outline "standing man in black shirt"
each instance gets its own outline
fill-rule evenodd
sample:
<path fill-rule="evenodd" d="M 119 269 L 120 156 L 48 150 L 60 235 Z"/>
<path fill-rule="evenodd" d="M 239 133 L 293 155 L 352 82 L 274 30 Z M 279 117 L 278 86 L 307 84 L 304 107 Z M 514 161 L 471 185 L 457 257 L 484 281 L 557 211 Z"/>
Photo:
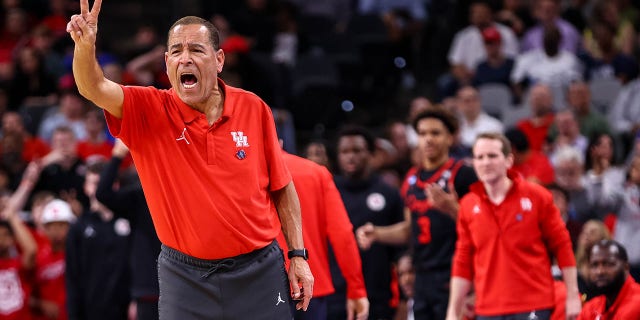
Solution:
<path fill-rule="evenodd" d="M 384 183 L 380 176 L 376 174 L 371 166 L 371 161 L 375 146 L 375 139 L 371 133 L 362 127 L 345 127 L 338 135 L 337 151 L 338 163 L 342 175 L 335 176 L 335 182 L 343 200 L 354 230 L 368 222 L 372 222 L 377 225 L 388 226 L 402 221 L 403 202 L 397 189 Z M 392 301 L 395 297 L 392 290 L 392 286 L 398 286 L 392 278 L 392 265 L 399 251 L 396 247 L 383 244 L 375 244 L 368 250 L 360 250 L 364 280 L 370 302 L 369 319 L 392 319 L 395 311 Z M 345 319 L 345 283 L 334 260 L 332 258 L 332 275 L 336 293 L 328 298 L 329 319 Z"/>

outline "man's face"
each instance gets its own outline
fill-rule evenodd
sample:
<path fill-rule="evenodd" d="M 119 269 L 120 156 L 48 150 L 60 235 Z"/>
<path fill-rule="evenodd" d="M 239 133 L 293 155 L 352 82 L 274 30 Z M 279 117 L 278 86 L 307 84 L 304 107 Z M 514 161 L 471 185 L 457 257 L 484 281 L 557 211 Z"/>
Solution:
<path fill-rule="evenodd" d="M 454 138 L 441 120 L 434 118 L 423 118 L 417 123 L 416 130 L 418 137 L 418 146 L 421 155 L 425 158 L 432 160 L 437 160 L 448 154 L 450 148 L 454 142 Z"/>
<path fill-rule="evenodd" d="M 52 222 L 45 224 L 43 230 L 45 234 L 54 246 L 64 246 L 70 226 L 68 222 L 56 221 L 58 222 Z"/>
<path fill-rule="evenodd" d="M 353 135 L 355 136 L 343 136 L 339 139 L 337 149 L 338 147 L 338 164 L 343 174 L 349 177 L 357 177 L 362 176 L 366 169 L 369 161 L 372 156 L 368 149 L 366 140 L 361 136 Z"/>
<path fill-rule="evenodd" d="M 595 245 L 591 250 L 591 254 L 588 267 L 588 276 L 590 284 L 597 294 L 614 294 L 620 290 L 626 278 L 628 269 L 628 264 L 624 263 L 619 257 L 619 253 L 617 247 L 613 246 L 605 246 Z"/>
<path fill-rule="evenodd" d="M 168 77 L 172 86 L 182 101 L 191 106 L 203 105 L 212 97 L 212 93 L 217 90 L 217 74 L 221 72 L 224 62 L 224 54 L 222 50 L 215 50 L 210 40 L 208 30 L 204 25 L 195 24 L 191 25 L 178 25 L 172 29 L 168 42 L 168 51 L 165 55 L 165 60 Z"/>
<path fill-rule="evenodd" d="M 481 111 L 481 103 L 480 98 L 478 92 L 474 89 L 470 87 L 466 87 L 457 92 L 457 99 L 459 111 L 466 117 L 471 118 L 475 118 Z"/>
<path fill-rule="evenodd" d="M 580 190 L 582 187 L 581 179 L 584 171 L 582 165 L 579 161 L 575 160 L 565 160 L 560 162 L 556 165 L 555 170 L 556 182 L 559 186 L 571 191 Z"/>
<path fill-rule="evenodd" d="M 402 256 L 398 261 L 397 267 L 398 277 L 398 282 L 402 291 L 407 297 L 412 298 L 414 294 L 415 272 L 410 256 Z"/>
<path fill-rule="evenodd" d="M 513 165 L 513 156 L 505 156 L 502 151 L 503 146 L 501 140 L 482 138 L 477 140 L 473 147 L 473 165 L 479 180 L 485 183 L 493 183 L 505 177 L 509 168 Z"/>

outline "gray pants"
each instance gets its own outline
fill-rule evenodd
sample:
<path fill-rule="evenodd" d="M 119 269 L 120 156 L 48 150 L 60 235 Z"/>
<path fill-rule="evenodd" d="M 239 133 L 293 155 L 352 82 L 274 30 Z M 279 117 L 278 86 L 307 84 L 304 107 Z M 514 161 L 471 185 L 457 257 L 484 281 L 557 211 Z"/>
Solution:
<path fill-rule="evenodd" d="M 549 320 L 551 315 L 552 311 L 548 309 L 538 310 L 522 313 L 505 315 L 501 316 L 477 316 L 475 320 Z"/>
<path fill-rule="evenodd" d="M 160 320 L 200 319 L 205 320 L 229 320 L 242 319 L 287 320 L 292 319 L 292 304 L 288 279 L 284 266 L 283 253 L 275 240 L 272 244 L 247 254 L 221 260 L 204 260 L 195 258 L 163 245 L 158 261 L 159 286 L 160 290 L 159 309 Z"/>

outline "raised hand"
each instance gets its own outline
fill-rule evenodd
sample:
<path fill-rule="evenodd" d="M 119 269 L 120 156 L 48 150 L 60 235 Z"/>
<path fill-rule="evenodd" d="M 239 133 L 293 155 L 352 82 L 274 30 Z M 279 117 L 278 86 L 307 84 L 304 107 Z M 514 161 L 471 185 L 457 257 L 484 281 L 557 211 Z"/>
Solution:
<path fill-rule="evenodd" d="M 98 17 L 101 8 L 102 0 L 95 0 L 93 7 L 89 11 L 89 0 L 80 0 L 80 6 L 81 10 L 80 14 L 73 15 L 67 25 L 67 31 L 71 36 L 76 45 L 89 46 L 95 45 L 97 32 Z"/>

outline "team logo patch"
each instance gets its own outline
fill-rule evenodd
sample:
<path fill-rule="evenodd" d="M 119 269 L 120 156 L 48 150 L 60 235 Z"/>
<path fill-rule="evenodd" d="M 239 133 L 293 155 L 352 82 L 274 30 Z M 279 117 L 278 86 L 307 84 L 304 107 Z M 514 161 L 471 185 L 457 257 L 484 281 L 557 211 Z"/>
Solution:
<path fill-rule="evenodd" d="M 233 131 L 230 133 L 232 136 L 233 140 L 236 144 L 236 147 L 249 147 L 248 141 L 248 137 L 244 135 L 244 131 Z"/>
<path fill-rule="evenodd" d="M 243 150 L 238 150 L 235 155 L 237 159 L 242 160 L 246 158 L 246 152 Z"/>
<path fill-rule="evenodd" d="M 407 178 L 407 180 L 408 184 L 411 185 L 415 185 L 417 181 L 417 176 L 415 175 L 413 175 Z"/>
<path fill-rule="evenodd" d="M 384 196 L 382 194 L 378 193 L 373 193 L 368 196 L 366 200 L 367 206 L 370 210 L 375 211 L 380 211 L 384 208 L 386 204 L 386 200 Z"/>
<path fill-rule="evenodd" d="M 8 269 L 6 270 L 0 270 L 0 314 L 9 314 L 23 308 L 23 296 L 24 294 L 18 273 L 16 269 Z"/>

